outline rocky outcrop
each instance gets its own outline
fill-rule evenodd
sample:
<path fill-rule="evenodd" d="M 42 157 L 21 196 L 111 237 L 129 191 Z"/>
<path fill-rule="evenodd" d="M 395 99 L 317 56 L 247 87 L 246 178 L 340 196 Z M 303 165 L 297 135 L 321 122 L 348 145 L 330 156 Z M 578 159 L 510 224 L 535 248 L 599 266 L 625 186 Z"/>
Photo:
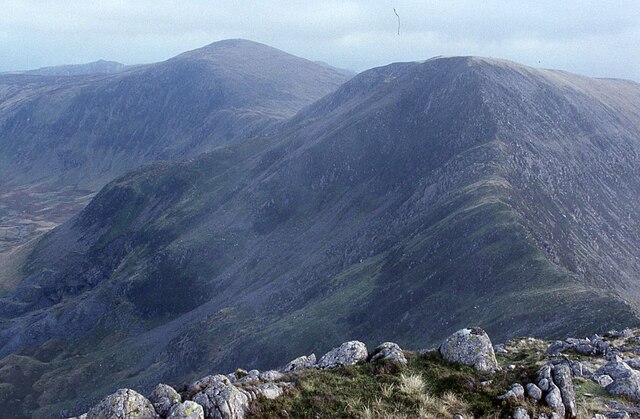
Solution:
<path fill-rule="evenodd" d="M 365 344 L 358 341 L 350 341 L 344 343 L 338 347 L 331 350 L 322 357 L 318 363 L 318 367 L 323 369 L 344 366 L 354 365 L 360 362 L 366 361 L 368 357 L 368 352 Z"/>
<path fill-rule="evenodd" d="M 168 414 L 167 419 L 205 419 L 204 412 L 202 406 L 192 401 L 184 401 L 186 402 L 174 404 L 171 408 Z"/>
<path fill-rule="evenodd" d="M 143 396 L 133 390 L 127 389 L 120 389 L 115 393 L 106 397 L 101 401 L 87 413 L 87 419 L 102 419 L 106 418 L 115 419 L 158 419 L 159 417 L 150 401 Z"/>
<path fill-rule="evenodd" d="M 181 402 L 181 397 L 175 389 L 165 384 L 158 384 L 149 397 L 149 400 L 158 414 L 166 417 L 173 406 Z"/>
<path fill-rule="evenodd" d="M 247 394 L 232 384 L 228 377 L 221 375 L 209 376 L 203 389 L 193 396 L 193 401 L 201 405 L 203 408 L 206 419 L 240 419 L 244 418 L 248 409 L 250 400 Z"/>
<path fill-rule="evenodd" d="M 439 351 L 443 358 L 450 362 L 459 363 L 472 366 L 478 371 L 487 372 L 495 372 L 499 367 L 495 355 L 491 341 L 485 331 L 477 327 L 469 329 L 463 329 L 453 334 L 440 346 Z"/>
<path fill-rule="evenodd" d="M 403 365 L 407 365 L 407 360 L 400 346 L 395 343 L 389 342 L 385 342 L 374 349 L 371 355 L 370 360 L 371 362 L 382 361 L 387 361 L 396 364 Z"/>
<path fill-rule="evenodd" d="M 627 363 L 620 361 L 611 361 L 596 371 L 594 375 L 602 377 L 603 376 L 608 376 L 612 380 L 605 388 L 610 394 L 617 395 L 622 395 L 630 398 L 636 401 L 640 401 L 640 373 L 632 368 Z"/>
<path fill-rule="evenodd" d="M 306 369 L 313 368 L 316 364 L 316 358 L 315 354 L 312 354 L 308 356 L 302 356 L 295 359 L 289 362 L 282 370 L 282 372 L 287 373 Z"/>

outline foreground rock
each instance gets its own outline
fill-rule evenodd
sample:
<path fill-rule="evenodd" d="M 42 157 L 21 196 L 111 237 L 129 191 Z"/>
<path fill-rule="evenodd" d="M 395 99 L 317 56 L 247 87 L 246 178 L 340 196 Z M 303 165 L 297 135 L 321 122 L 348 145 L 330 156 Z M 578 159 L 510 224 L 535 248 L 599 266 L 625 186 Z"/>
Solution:
<path fill-rule="evenodd" d="M 149 400 L 152 404 L 156 412 L 157 413 L 162 416 L 167 416 L 172 407 L 173 406 L 181 402 L 181 396 L 170 386 L 163 384 L 158 384 L 149 397 Z"/>
<path fill-rule="evenodd" d="M 440 346 L 439 351 L 445 360 L 455 363 L 461 363 L 467 365 L 472 366 L 477 370 L 483 372 L 495 372 L 499 367 L 495 355 L 492 344 L 487 334 L 483 329 L 477 327 L 469 329 L 463 329 L 453 334 Z"/>
<path fill-rule="evenodd" d="M 370 361 L 372 362 L 381 361 L 381 360 L 390 362 L 396 364 L 405 365 L 407 364 L 407 360 L 400 346 L 395 343 L 389 342 L 385 342 L 374 349 L 372 353 Z"/>
<path fill-rule="evenodd" d="M 368 357 L 368 352 L 365 344 L 359 341 L 349 341 L 336 348 L 333 349 L 323 356 L 318 363 L 318 367 L 323 369 L 344 366 L 354 365 L 360 362 L 366 361 Z"/>
<path fill-rule="evenodd" d="M 312 368 L 316 365 L 316 358 L 315 354 L 312 354 L 308 356 L 302 356 L 295 359 L 289 362 L 282 370 L 283 373 L 287 373 Z"/>
<path fill-rule="evenodd" d="M 640 402 L 640 373 L 632 368 L 624 362 L 620 361 L 611 361 L 599 369 L 593 374 L 596 376 L 608 376 L 612 381 L 605 387 L 608 392 L 613 395 L 622 395 L 628 397 L 633 400 Z"/>
<path fill-rule="evenodd" d="M 203 407 L 198 404 L 192 401 L 186 401 L 183 403 L 178 403 L 173 405 L 168 414 L 167 419 L 205 419 Z"/>
<path fill-rule="evenodd" d="M 87 419 L 157 419 L 159 417 L 150 401 L 143 396 L 133 390 L 127 389 L 120 389 L 115 393 L 108 396 L 100 402 L 87 413 Z"/>
<path fill-rule="evenodd" d="M 197 387 L 202 389 L 193 396 L 193 400 L 204 408 L 205 419 L 240 419 L 244 418 L 248 409 L 250 400 L 248 395 L 232 384 L 228 377 L 221 375 L 214 375 L 198 381 Z"/>

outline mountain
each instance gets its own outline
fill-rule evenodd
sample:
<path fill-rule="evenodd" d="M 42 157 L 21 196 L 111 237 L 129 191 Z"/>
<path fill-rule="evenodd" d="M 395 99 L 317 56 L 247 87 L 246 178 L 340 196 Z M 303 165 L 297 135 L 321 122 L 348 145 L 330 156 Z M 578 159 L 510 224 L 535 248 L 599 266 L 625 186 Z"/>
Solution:
<path fill-rule="evenodd" d="M 370 345 L 390 338 L 406 347 L 428 347 L 473 320 L 498 340 L 524 334 L 550 338 L 640 324 L 640 287 L 637 280 L 640 232 L 640 85 L 629 81 L 593 79 L 557 71 L 532 69 L 509 62 L 473 57 L 455 57 L 396 64 L 365 71 L 264 135 L 231 144 L 185 162 L 160 162 L 132 171 L 103 188 L 79 215 L 46 235 L 25 258 L 23 281 L 0 302 L 0 371 L 22 371 L 0 375 L 13 388 L 0 404 L 36 417 L 86 405 L 123 386 L 146 389 L 161 380 L 174 384 L 211 372 L 231 370 L 238 365 L 260 369 L 278 366 L 299 354 L 326 349 L 354 337 Z"/>
<path fill-rule="evenodd" d="M 241 40 L 230 40 L 215 43 L 200 49 L 185 53 L 161 63 L 127 68 L 114 74 L 97 74 L 112 64 L 102 62 L 81 67 L 59 67 L 22 74 L 0 75 L 0 248 L 0 293 L 17 280 L 13 261 L 26 251 L 41 233 L 65 221 L 80 210 L 102 186 L 127 171 L 143 164 L 160 160 L 186 159 L 226 143 L 257 135 L 335 89 L 353 74 L 299 58 L 262 44 Z M 68 78 L 68 73 L 91 73 Z"/>
<path fill-rule="evenodd" d="M 121 63 L 113 61 L 98 60 L 94 62 L 83 64 L 54 66 L 19 72 L 21 74 L 26 74 L 48 76 L 75 76 L 97 74 L 108 74 L 117 73 L 123 71 L 127 66 Z"/>
<path fill-rule="evenodd" d="M 39 182 L 56 186 L 72 186 L 95 189 L 130 169 L 152 161 L 188 158 L 238 138 L 254 135 L 271 123 L 291 116 L 300 109 L 334 90 L 348 78 L 343 72 L 296 57 L 264 45 L 244 40 L 230 40 L 215 43 L 203 48 L 183 54 L 161 63 L 135 67 L 115 74 L 78 77 L 48 77 L 29 75 L 5 75 L 0 78 L 0 175 L 2 185 L 21 185 Z"/>

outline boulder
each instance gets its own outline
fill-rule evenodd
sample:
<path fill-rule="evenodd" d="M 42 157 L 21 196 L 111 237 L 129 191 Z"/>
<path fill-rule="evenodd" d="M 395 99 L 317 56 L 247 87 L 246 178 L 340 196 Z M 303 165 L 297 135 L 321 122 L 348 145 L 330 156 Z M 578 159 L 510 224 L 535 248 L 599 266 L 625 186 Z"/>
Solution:
<path fill-rule="evenodd" d="M 162 416 L 167 416 L 172 406 L 181 402 L 181 396 L 176 391 L 176 390 L 169 386 L 164 384 L 158 384 L 149 396 L 149 400 L 158 414 Z"/>
<path fill-rule="evenodd" d="M 571 369 L 567 363 L 563 363 L 554 366 L 552 373 L 553 373 L 553 380 L 555 384 L 560 390 L 562 399 L 565 409 L 565 415 L 570 418 L 576 418 L 578 413 L 575 398 L 575 392 L 573 384 Z"/>
<path fill-rule="evenodd" d="M 617 395 L 624 395 L 636 401 L 640 401 L 640 372 L 637 371 L 628 366 L 625 362 L 617 361 L 611 361 L 599 369 L 594 374 L 594 376 L 606 375 L 610 376 L 613 381 L 605 387 L 610 394 Z"/>
<path fill-rule="evenodd" d="M 105 418 L 116 419 L 157 419 L 159 417 L 150 401 L 140 394 L 131 389 L 119 389 L 117 392 L 108 396 L 101 401 L 87 413 L 87 419 L 101 419 Z"/>
<path fill-rule="evenodd" d="M 382 360 L 390 362 L 396 364 L 407 365 L 407 360 L 401 348 L 395 343 L 389 342 L 385 342 L 375 348 L 371 356 L 370 361 L 374 362 Z"/>
<path fill-rule="evenodd" d="M 525 390 L 521 384 L 517 383 L 511 386 L 510 390 L 503 394 L 497 397 L 499 400 L 503 400 L 520 401 L 524 399 Z"/>
<path fill-rule="evenodd" d="M 364 343 L 357 341 L 349 341 L 336 348 L 333 349 L 323 356 L 318 363 L 319 367 L 324 369 L 329 368 L 352 365 L 365 361 L 368 357 L 367 349 Z"/>
<path fill-rule="evenodd" d="M 204 411 L 204 415 L 206 419 L 243 419 L 248 411 L 249 405 L 249 396 L 243 391 L 232 384 L 228 377 L 221 375 L 205 376 L 204 388 L 193 397 L 193 401 L 201 405 Z M 202 382 L 197 385 L 202 387 Z"/>
<path fill-rule="evenodd" d="M 450 362 L 463 364 L 472 366 L 477 370 L 483 372 L 495 372 L 499 367 L 495 355 L 491 341 L 485 331 L 478 327 L 470 329 L 463 329 L 453 334 L 440 346 L 439 350 L 444 359 Z"/>
<path fill-rule="evenodd" d="M 170 410 L 168 414 L 167 419 L 205 419 L 204 410 L 202 406 L 197 403 L 193 401 L 184 401 L 186 402 L 174 404 Z"/>
<path fill-rule="evenodd" d="M 540 401 L 542 398 L 543 394 L 541 389 L 536 385 L 532 383 L 530 383 L 526 385 L 526 387 L 527 395 L 532 399 L 536 401 Z"/>
<path fill-rule="evenodd" d="M 302 356 L 295 359 L 289 362 L 282 370 L 283 373 L 287 373 L 306 369 L 313 368 L 316 363 L 316 358 L 315 354 L 312 354 L 308 356 Z"/>
<path fill-rule="evenodd" d="M 605 375 L 594 375 L 593 377 L 593 381 L 594 381 L 603 387 L 606 387 L 613 382 L 613 380 L 609 375 L 603 374 Z"/>
<path fill-rule="evenodd" d="M 278 385 L 274 383 L 266 383 L 258 385 L 244 389 L 252 401 L 260 397 L 263 397 L 270 400 L 278 398 L 284 394 L 284 390 Z"/>
<path fill-rule="evenodd" d="M 549 387 L 549 390 L 545 398 L 546 404 L 554 410 L 561 417 L 565 417 L 565 408 L 560 390 L 555 384 L 551 383 Z"/>

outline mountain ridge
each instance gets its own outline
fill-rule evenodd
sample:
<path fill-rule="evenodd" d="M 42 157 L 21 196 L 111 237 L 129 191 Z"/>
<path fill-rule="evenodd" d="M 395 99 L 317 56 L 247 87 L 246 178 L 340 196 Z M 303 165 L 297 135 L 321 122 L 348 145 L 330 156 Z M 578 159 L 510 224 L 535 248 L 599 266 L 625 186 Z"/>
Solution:
<path fill-rule="evenodd" d="M 638 324 L 638 302 L 627 288 L 632 284 L 638 241 L 631 233 L 638 223 L 637 172 L 640 86 L 601 80 L 588 89 L 589 78 L 456 58 L 390 65 L 364 72 L 280 125 L 277 131 L 220 148 L 183 163 L 158 163 L 135 170 L 108 184 L 77 217 L 46 236 L 30 255 L 25 278 L 15 293 L 1 300 L 1 353 L 33 353 L 53 339 L 58 343 L 57 354 L 73 353 L 74 347 L 87 348 L 73 365 L 83 383 L 99 370 L 108 382 L 148 384 L 198 375 L 203 365 L 220 369 L 279 365 L 288 358 L 356 337 L 368 343 L 392 338 L 405 346 L 426 346 L 473 318 L 499 339 L 526 334 L 554 337 Z M 44 366 L 48 373 L 32 377 L 37 386 L 60 386 L 69 361 L 59 359 Z M 74 395 L 62 395 L 41 409 L 68 404 Z M 97 359 L 113 359 L 119 370 L 100 369 Z M 95 386 L 84 393 L 105 394 L 115 389 Z M 599 266 L 599 259 L 611 261 L 610 266 Z"/>

